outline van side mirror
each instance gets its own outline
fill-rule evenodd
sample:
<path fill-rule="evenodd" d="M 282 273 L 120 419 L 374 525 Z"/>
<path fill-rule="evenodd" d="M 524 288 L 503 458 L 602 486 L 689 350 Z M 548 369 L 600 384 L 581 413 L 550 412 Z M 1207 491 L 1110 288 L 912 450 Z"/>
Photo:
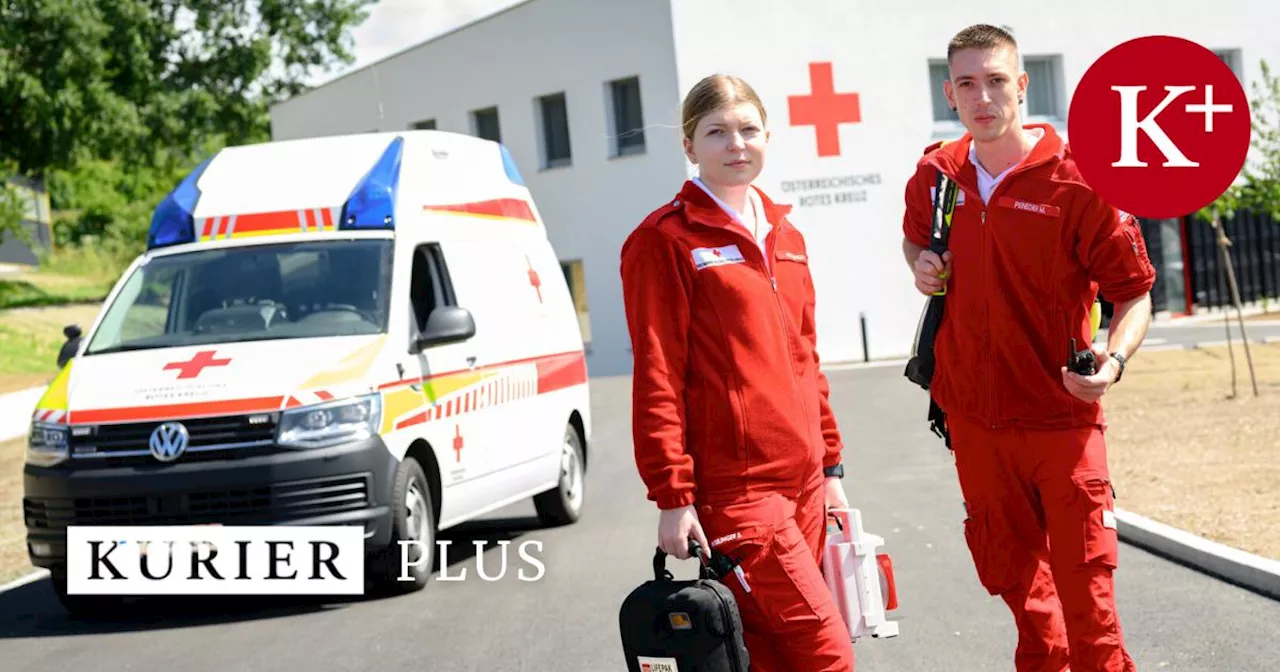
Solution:
<path fill-rule="evenodd" d="M 426 327 L 416 338 L 415 343 L 418 351 L 427 347 L 464 341 L 474 336 L 476 332 L 476 327 L 473 316 L 467 309 L 456 306 L 441 306 L 434 309 L 428 317 Z"/>
<path fill-rule="evenodd" d="M 79 349 L 82 333 L 82 331 L 78 325 L 73 324 L 64 327 L 63 332 L 66 341 L 61 348 L 57 360 L 57 365 L 60 370 L 76 355 Z"/>

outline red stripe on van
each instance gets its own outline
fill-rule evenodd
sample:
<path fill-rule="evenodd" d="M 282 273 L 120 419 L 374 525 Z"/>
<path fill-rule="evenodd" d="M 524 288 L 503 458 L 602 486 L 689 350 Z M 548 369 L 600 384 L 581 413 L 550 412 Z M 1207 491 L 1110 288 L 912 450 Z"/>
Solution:
<path fill-rule="evenodd" d="M 99 423 L 145 421 L 260 412 L 273 412 L 279 410 L 283 397 L 277 396 L 206 402 L 117 408 L 101 409 L 72 410 L 68 419 L 78 423 Z"/>
<path fill-rule="evenodd" d="M 280 230 L 299 231 L 300 227 L 297 210 L 247 214 L 237 216 L 235 234 Z"/>
<path fill-rule="evenodd" d="M 426 423 L 428 414 L 432 409 L 427 409 L 396 423 L 396 429 L 401 429 L 419 424 Z"/>
<path fill-rule="evenodd" d="M 538 385 L 536 394 L 544 394 L 575 385 L 586 383 L 588 379 L 587 370 L 584 352 L 567 353 L 541 359 L 537 362 L 538 374 Z"/>
<path fill-rule="evenodd" d="M 507 198 L 455 204 L 425 205 L 424 209 L 428 211 L 467 213 L 512 218 L 532 222 L 536 222 L 532 209 L 526 200 L 513 198 Z"/>

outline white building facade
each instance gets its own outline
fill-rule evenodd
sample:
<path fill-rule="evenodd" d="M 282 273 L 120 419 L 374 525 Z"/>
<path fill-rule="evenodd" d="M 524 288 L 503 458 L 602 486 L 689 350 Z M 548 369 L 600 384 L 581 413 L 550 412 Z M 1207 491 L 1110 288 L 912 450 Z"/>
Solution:
<path fill-rule="evenodd" d="M 963 133 L 941 95 L 948 39 L 966 25 L 983 22 L 1012 28 L 1031 79 L 1025 117 L 1054 124 L 1064 136 L 1071 93 L 1086 69 L 1109 48 L 1136 37 L 1161 34 L 1187 38 L 1218 52 L 1247 85 L 1261 78 L 1260 59 L 1280 66 L 1280 42 L 1270 32 L 1280 20 L 1280 4 L 1248 0 L 1222 0 L 1207 6 L 1150 0 L 1037 6 L 1024 0 L 990 0 L 977 9 L 937 0 L 903 3 L 814 0 L 529 0 L 304 93 L 270 110 L 275 140 L 417 127 L 462 132 L 499 140 L 509 148 L 535 197 L 579 302 L 592 375 L 629 374 L 631 361 L 619 276 L 619 250 L 625 238 L 651 210 L 671 199 L 692 170 L 681 149 L 680 102 L 691 86 L 706 75 L 724 71 L 744 77 L 758 91 L 766 108 L 773 141 L 759 185 L 777 201 L 793 204 L 792 220 L 807 238 L 816 288 L 819 353 L 827 363 L 899 357 L 908 354 L 923 300 L 914 289 L 900 248 L 904 185 L 926 145 Z"/>

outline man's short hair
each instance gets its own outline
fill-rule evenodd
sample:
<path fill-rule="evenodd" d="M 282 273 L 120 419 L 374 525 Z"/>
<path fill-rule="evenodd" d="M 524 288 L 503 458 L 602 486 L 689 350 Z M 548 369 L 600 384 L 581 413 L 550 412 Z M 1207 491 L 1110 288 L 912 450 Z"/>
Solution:
<path fill-rule="evenodd" d="M 1015 39 L 1008 31 L 992 25 L 984 24 L 976 24 L 963 29 L 952 38 L 948 45 L 947 56 L 949 63 L 955 53 L 964 49 L 974 48 L 987 49 L 1007 46 L 1017 51 L 1017 44 Z"/>

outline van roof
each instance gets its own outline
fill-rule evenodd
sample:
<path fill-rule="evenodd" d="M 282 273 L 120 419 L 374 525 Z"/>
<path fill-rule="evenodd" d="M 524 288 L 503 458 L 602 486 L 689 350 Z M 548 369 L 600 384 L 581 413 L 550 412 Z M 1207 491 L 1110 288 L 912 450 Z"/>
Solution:
<path fill-rule="evenodd" d="M 508 221 L 523 226 L 543 226 L 537 210 L 509 151 L 499 143 L 459 133 L 428 130 L 370 133 L 270 142 L 222 149 L 191 172 L 155 209 L 148 238 L 148 249 L 179 244 L 256 236 L 360 230 L 395 230 L 398 225 L 410 225 L 421 218 L 412 215 L 424 211 Z"/>

